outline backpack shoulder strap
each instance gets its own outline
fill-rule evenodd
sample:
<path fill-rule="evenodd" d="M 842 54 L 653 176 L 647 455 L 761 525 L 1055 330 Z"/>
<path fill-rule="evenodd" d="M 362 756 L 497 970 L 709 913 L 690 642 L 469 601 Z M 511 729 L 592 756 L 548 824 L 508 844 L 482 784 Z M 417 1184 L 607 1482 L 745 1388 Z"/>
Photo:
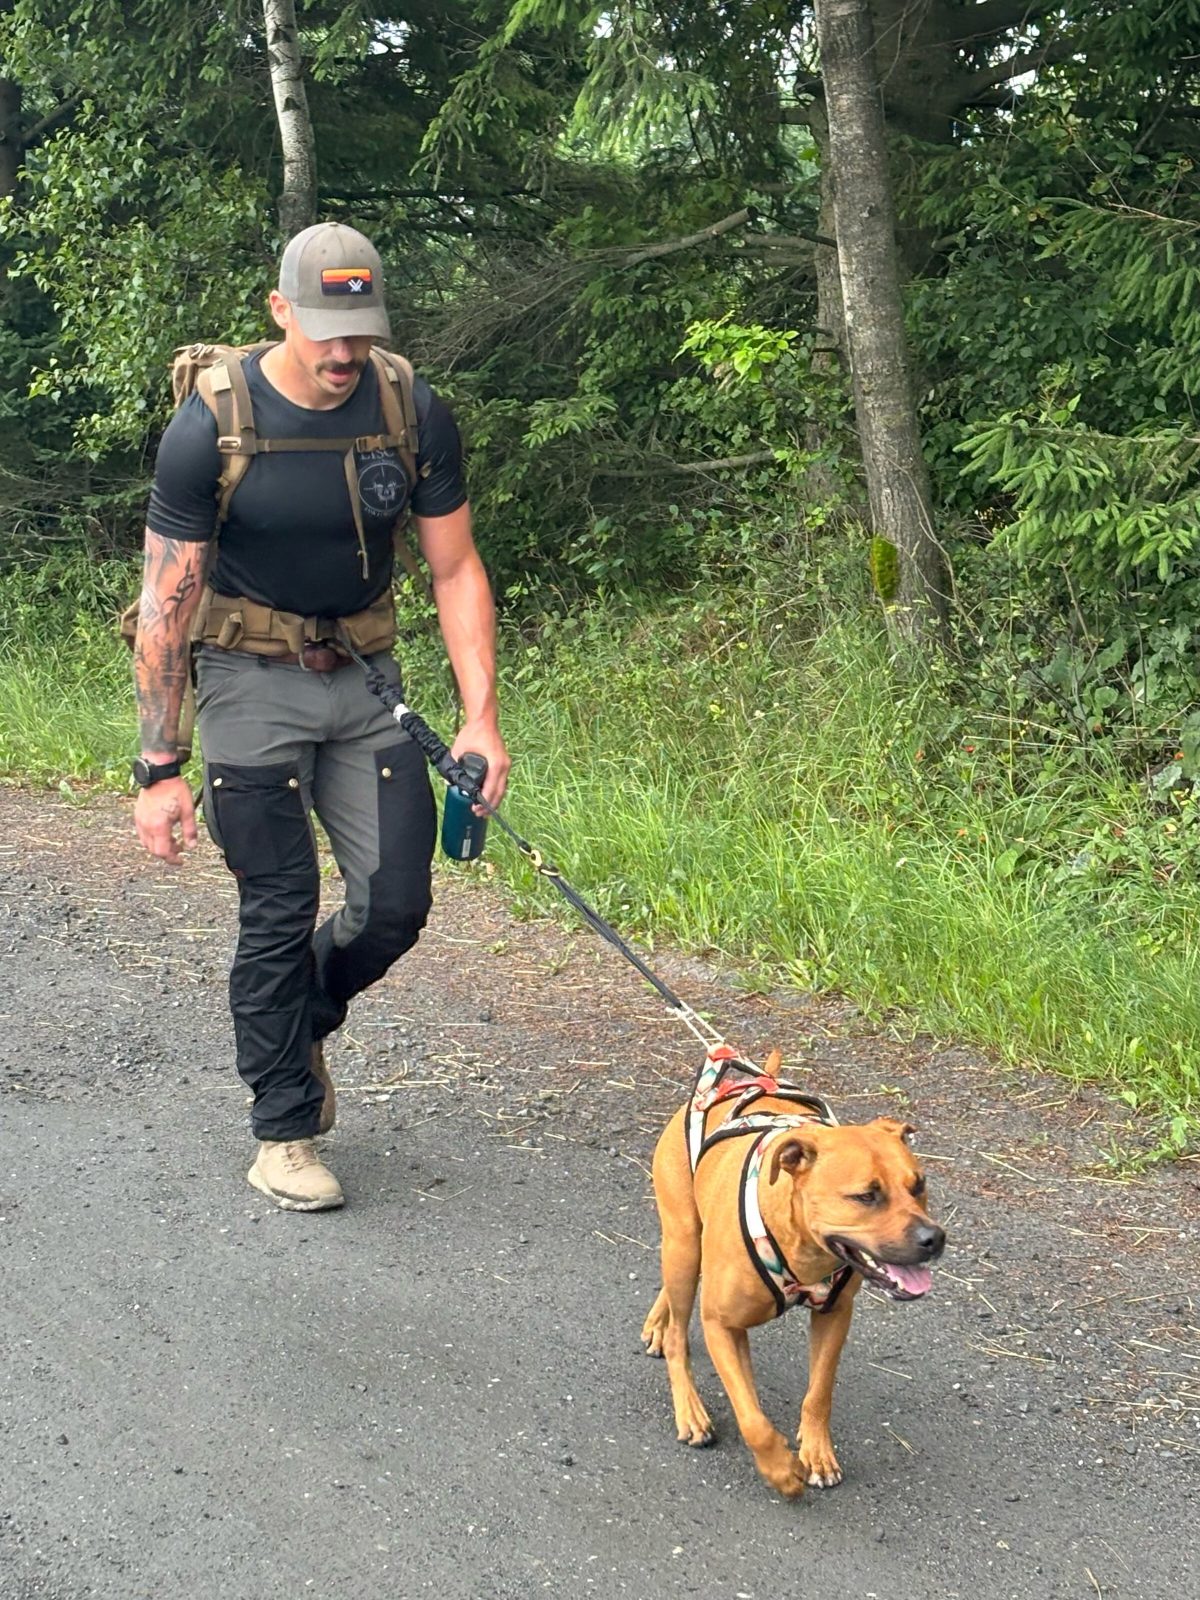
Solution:
<path fill-rule="evenodd" d="M 413 367 L 406 357 L 374 347 L 370 355 L 378 378 L 385 433 L 398 441 L 396 447 L 412 486 L 424 474 L 418 465 L 419 434 L 413 387 Z M 407 505 L 393 528 L 393 543 L 396 555 L 412 579 L 432 599 L 432 586 L 403 534 L 408 515 Z"/>
<path fill-rule="evenodd" d="M 371 354 L 379 385 L 385 433 L 395 436 L 400 442 L 397 447 L 411 481 L 415 483 L 418 475 L 417 456 L 419 448 L 418 423 L 415 404 L 412 366 L 406 357 L 374 347 Z"/>
<path fill-rule="evenodd" d="M 199 372 L 195 380 L 195 391 L 214 416 L 217 426 L 217 447 L 222 459 L 222 470 L 218 481 L 217 502 L 218 526 L 226 520 L 232 495 L 241 481 L 259 447 L 250 395 L 243 367 L 245 352 L 230 349 Z"/>

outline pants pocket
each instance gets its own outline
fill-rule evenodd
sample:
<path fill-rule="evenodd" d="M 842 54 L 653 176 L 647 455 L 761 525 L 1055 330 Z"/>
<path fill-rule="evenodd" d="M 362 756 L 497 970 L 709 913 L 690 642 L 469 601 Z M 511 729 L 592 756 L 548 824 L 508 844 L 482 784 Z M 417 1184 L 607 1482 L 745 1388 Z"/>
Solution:
<path fill-rule="evenodd" d="M 251 767 L 213 763 L 205 768 L 206 811 L 210 830 L 230 869 L 242 879 L 306 871 L 315 865 L 315 847 L 297 769 L 288 763 Z"/>

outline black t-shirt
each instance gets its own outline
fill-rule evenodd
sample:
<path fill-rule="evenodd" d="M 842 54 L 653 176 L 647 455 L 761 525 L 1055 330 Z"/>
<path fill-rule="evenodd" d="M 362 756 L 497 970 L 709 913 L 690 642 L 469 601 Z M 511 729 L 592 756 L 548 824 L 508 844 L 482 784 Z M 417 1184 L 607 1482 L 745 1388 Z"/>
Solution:
<path fill-rule="evenodd" d="M 346 616 L 364 608 L 383 593 L 391 579 L 393 553 L 391 531 L 408 497 L 416 515 L 438 517 L 458 509 L 467 500 L 459 435 L 451 411 L 422 378 L 413 383 L 419 435 L 417 464 L 428 471 L 411 486 L 397 451 L 375 451 L 357 456 L 358 491 L 368 560 L 368 576 L 364 579 L 343 454 L 332 450 L 257 454 L 234 492 L 209 581 L 220 594 L 245 597 L 298 615 Z M 157 536 L 203 543 L 212 537 L 216 523 L 216 493 L 221 467 L 215 418 L 202 400 L 193 393 L 175 413 L 160 442 L 146 523 Z M 332 410 L 313 410 L 294 404 L 278 391 L 261 372 L 261 351 L 243 361 L 259 438 L 355 438 L 383 432 L 384 424 L 377 377 L 368 365 L 351 396 Z"/>

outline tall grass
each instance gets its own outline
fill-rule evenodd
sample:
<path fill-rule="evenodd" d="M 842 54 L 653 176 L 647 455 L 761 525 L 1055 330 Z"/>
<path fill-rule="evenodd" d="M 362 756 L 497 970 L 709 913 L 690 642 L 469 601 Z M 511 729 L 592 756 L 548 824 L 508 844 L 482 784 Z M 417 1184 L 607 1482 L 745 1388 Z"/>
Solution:
<path fill-rule="evenodd" d="M 41 563 L 9 564 L 0 570 L 0 774 L 42 784 L 98 779 L 125 786 L 136 745 L 130 653 L 114 634 L 114 618 L 137 594 L 141 571 L 128 561 L 86 559 L 74 553 Z"/>
<path fill-rule="evenodd" d="M 993 694 L 985 708 L 963 704 L 962 686 L 898 676 L 872 613 L 830 615 L 819 594 L 798 594 L 782 569 L 771 583 L 647 611 L 608 605 L 507 634 L 504 650 L 504 727 L 516 760 L 507 813 L 622 930 L 722 955 L 755 981 L 841 989 L 868 1008 L 904 1006 L 916 1024 L 988 1045 L 1015 1061 L 1046 1064 L 1077 1080 L 1105 1080 L 1154 1120 L 1152 1146 L 1181 1151 L 1198 1126 L 1200 1007 L 1200 829 L 1190 803 L 1154 802 L 1113 758 L 1033 735 Z M 94 567 L 84 583 L 69 563 L 0 578 L 0 772 L 44 782 L 70 775 L 124 782 L 134 734 L 127 656 L 109 632 L 109 618 L 136 584 L 130 567 Z M 449 705 L 437 641 L 419 635 L 402 650 L 410 699 L 444 727 Z M 546 910 L 548 894 L 496 838 L 489 848 L 518 899 Z"/>
<path fill-rule="evenodd" d="M 509 809 L 623 928 L 723 954 L 745 968 L 782 972 L 799 985 L 841 989 L 869 1008 L 904 1006 L 923 1026 L 985 1043 L 1015 1061 L 1038 1061 L 1079 1080 L 1105 1080 L 1160 1121 L 1165 1149 L 1185 1147 L 1200 1111 L 1196 1042 L 1200 1035 L 1200 892 L 1192 860 L 1165 860 L 1180 831 L 1197 832 L 1191 810 L 1158 808 L 1113 761 L 1033 744 L 1003 717 L 965 712 L 928 681 L 899 681 L 884 642 L 869 617 L 805 632 L 807 617 L 770 598 L 744 593 L 740 614 L 710 605 L 621 626 L 598 611 L 516 667 L 519 686 L 507 699 L 507 725 L 522 762 Z"/>

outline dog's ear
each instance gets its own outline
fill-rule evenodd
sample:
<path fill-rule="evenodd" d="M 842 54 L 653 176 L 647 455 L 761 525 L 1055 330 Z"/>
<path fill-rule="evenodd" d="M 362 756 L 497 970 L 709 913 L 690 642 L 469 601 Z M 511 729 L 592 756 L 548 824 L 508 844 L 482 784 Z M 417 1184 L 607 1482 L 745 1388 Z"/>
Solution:
<path fill-rule="evenodd" d="M 778 1179 L 781 1169 L 794 1178 L 811 1167 L 817 1158 L 817 1146 L 807 1138 L 789 1137 L 778 1144 L 772 1155 L 768 1180 L 773 1184 Z"/>
<path fill-rule="evenodd" d="M 918 1131 L 913 1124 L 887 1116 L 880 1116 L 873 1119 L 873 1125 L 895 1134 L 907 1143 L 911 1143 L 912 1136 Z"/>
<path fill-rule="evenodd" d="M 763 1068 L 764 1075 L 775 1078 L 777 1074 L 782 1061 L 781 1052 L 777 1049 L 772 1049 L 768 1055 Z"/>

